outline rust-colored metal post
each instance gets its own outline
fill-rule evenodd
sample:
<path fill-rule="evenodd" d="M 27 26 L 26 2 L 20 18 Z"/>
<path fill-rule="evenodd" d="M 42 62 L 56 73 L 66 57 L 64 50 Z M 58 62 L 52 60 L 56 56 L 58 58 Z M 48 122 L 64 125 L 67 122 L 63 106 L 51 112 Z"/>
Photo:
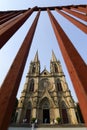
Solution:
<path fill-rule="evenodd" d="M 17 91 L 19 87 L 20 82 L 24 68 L 28 55 L 31 44 L 34 34 L 38 20 L 40 13 L 40 11 L 39 11 L 29 31 L 22 45 L 17 54 L 17 55 L 14 60 L 13 64 L 12 64 L 10 69 L 1 87 L 0 92 L 0 130 L 7 130 L 8 127 L 10 122 L 11 116 L 13 109 L 16 97 Z"/>
<path fill-rule="evenodd" d="M 78 7 L 79 10 L 82 11 L 87 14 L 87 7 Z"/>
<path fill-rule="evenodd" d="M 58 10 L 59 9 L 55 9 L 55 10 L 67 19 L 81 30 L 85 33 L 87 33 L 87 26 L 82 23 L 79 21 L 68 15 L 63 12 Z"/>
<path fill-rule="evenodd" d="M 75 11 L 65 8 L 63 8 L 64 11 L 74 16 L 76 16 L 76 17 L 81 19 L 87 22 L 87 16 L 83 14 L 82 15 L 79 11 L 79 13 Z"/>
<path fill-rule="evenodd" d="M 10 38 L 20 27 L 20 26 L 24 25 L 23 24 L 32 13 L 33 11 L 36 7 L 33 8 L 27 11 L 22 15 L 21 14 L 18 18 L 14 19 L 8 23 L 6 24 L 8 25 L 3 26 L 3 24 L 0 28 L 0 48 L 4 47 L 3 46 Z M 2 28 L 1 29 L 1 27 L 2 27 Z"/>
<path fill-rule="evenodd" d="M 0 21 L 5 18 L 9 17 L 9 16 L 14 14 L 14 12 L 9 12 L 11 13 L 6 13 L 5 15 L 1 15 L 0 17 Z"/>
<path fill-rule="evenodd" d="M 80 10 L 79 8 L 73 7 L 69 7 L 73 10 L 74 10 L 84 13 L 85 16 L 87 12 L 86 10 Z"/>
<path fill-rule="evenodd" d="M 9 17 L 8 15 L 0 20 L 0 25 L 4 23 L 13 18 L 19 15 L 20 14 L 22 14 L 22 12 L 15 12 L 17 13 L 9 14 Z"/>
<path fill-rule="evenodd" d="M 67 67 L 69 73 L 77 95 L 79 102 L 80 106 L 83 116 L 86 126 L 87 126 L 87 67 L 86 65 L 79 54 L 78 53 L 74 47 L 72 43 L 67 36 L 58 23 L 52 14 L 49 9 L 47 10 L 50 18 L 51 22 L 52 25 L 57 39 L 61 50 L 63 56 Z"/>

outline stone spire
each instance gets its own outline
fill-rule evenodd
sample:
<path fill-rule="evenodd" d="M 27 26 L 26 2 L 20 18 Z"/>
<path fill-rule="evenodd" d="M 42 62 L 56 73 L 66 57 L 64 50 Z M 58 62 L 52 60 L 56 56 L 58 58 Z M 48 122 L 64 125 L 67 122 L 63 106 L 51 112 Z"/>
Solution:
<path fill-rule="evenodd" d="M 34 62 L 38 62 L 39 61 L 38 56 L 38 49 L 34 58 Z"/>
<path fill-rule="evenodd" d="M 53 49 L 52 52 L 52 56 L 51 61 L 54 62 L 52 61 L 57 61 L 57 59 L 55 55 Z"/>

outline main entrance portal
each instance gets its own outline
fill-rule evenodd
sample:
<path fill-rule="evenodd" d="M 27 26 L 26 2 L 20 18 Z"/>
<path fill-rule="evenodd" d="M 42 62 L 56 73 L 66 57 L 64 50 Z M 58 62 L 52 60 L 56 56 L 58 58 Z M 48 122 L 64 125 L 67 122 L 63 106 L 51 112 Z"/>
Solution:
<path fill-rule="evenodd" d="M 50 123 L 50 120 L 49 109 L 43 109 L 43 123 Z"/>

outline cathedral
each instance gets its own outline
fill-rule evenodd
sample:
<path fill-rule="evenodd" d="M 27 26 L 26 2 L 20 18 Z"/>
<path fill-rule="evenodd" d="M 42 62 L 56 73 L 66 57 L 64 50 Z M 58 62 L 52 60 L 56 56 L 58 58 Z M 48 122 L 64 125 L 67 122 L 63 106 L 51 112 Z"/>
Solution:
<path fill-rule="evenodd" d="M 78 124 L 76 113 L 76 108 L 75 103 L 73 99 L 64 75 L 60 61 L 58 60 L 57 59 L 53 51 L 52 52 L 52 57 L 50 61 L 50 73 L 46 68 L 46 66 L 42 72 L 40 72 L 40 63 L 38 55 L 38 51 L 37 51 L 33 61 L 31 61 L 28 73 L 27 73 L 25 82 L 24 87 L 19 100 L 17 109 L 16 114 L 17 112 L 17 123 L 22 123 L 23 121 L 23 119 L 27 119 L 27 123 L 31 123 L 33 118 L 37 119 L 38 124 L 43 124 L 45 123 L 52 124 L 58 119 L 60 119 L 62 125 L 63 124 Z"/>

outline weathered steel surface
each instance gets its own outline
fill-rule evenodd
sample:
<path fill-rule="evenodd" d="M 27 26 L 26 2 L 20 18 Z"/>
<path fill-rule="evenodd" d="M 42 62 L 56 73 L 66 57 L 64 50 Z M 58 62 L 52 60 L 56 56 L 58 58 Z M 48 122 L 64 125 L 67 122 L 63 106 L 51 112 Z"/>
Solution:
<path fill-rule="evenodd" d="M 40 13 L 40 11 L 39 11 L 27 35 L 25 38 L 25 39 L 14 60 L 13 64 L 12 64 L 10 69 L 1 87 L 0 92 L 0 130 L 7 130 L 7 129 L 9 125 L 12 112 L 15 102 L 16 96 L 19 86 L 22 75 L 24 68 L 28 55 L 31 44 L 34 34 L 38 20 Z"/>
<path fill-rule="evenodd" d="M 4 45 L 16 31 L 19 29 L 28 18 L 32 13 L 35 8 L 35 7 L 31 9 L 26 11 L 24 14 L 19 16 L 18 18 L 14 19 L 6 24 L 5 26 L 1 25 L 0 28 L 0 47 L 1 49 Z"/>
<path fill-rule="evenodd" d="M 54 16 L 52 14 L 48 8 L 48 12 L 50 19 L 52 25 L 57 39 L 59 44 L 60 48 L 61 51 L 67 67 L 69 73 L 74 86 L 74 88 L 78 98 L 80 106 L 84 119 L 86 125 L 87 127 L 87 66 L 84 62 L 80 55 L 79 54 L 76 50 L 72 43 L 67 36 L 56 20 Z"/>

